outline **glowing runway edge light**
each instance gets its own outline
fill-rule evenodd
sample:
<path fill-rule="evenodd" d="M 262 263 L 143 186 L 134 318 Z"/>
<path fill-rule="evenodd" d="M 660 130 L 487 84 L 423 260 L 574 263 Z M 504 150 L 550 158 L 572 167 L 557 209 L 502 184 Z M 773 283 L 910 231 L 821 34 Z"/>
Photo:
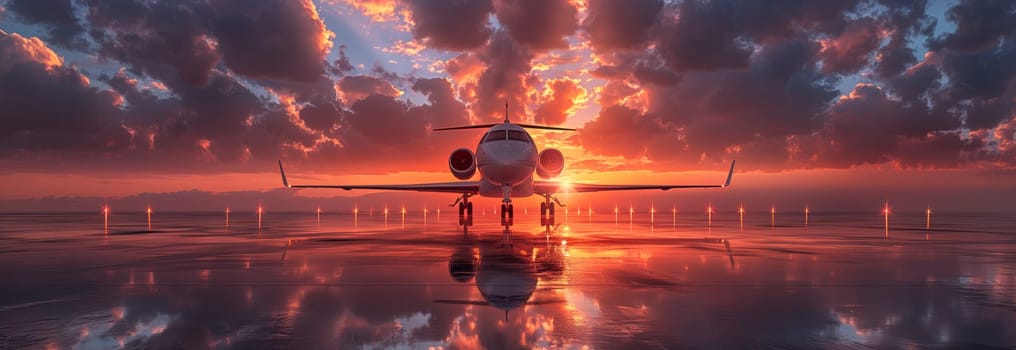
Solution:
<path fill-rule="evenodd" d="M 712 218 L 714 210 L 710 202 L 708 205 L 707 210 L 708 226 L 711 227 Z"/>
<path fill-rule="evenodd" d="M 744 204 L 739 204 L 738 212 L 739 216 L 740 230 L 743 231 L 743 219 L 745 211 L 743 205 Z"/>
<path fill-rule="evenodd" d="M 259 204 L 257 208 L 258 220 L 258 229 L 260 230 L 262 226 L 262 217 L 264 210 L 262 205 L 259 201 Z"/>
<path fill-rule="evenodd" d="M 317 224 L 320 225 L 320 219 L 322 211 L 319 205 L 316 209 Z"/>
<path fill-rule="evenodd" d="M 884 207 L 882 211 L 884 215 L 885 229 L 885 237 L 888 238 L 888 228 L 889 222 L 890 208 L 888 204 L 888 201 L 886 201 Z"/>
<path fill-rule="evenodd" d="M 230 208 L 227 206 L 225 210 L 226 223 L 226 227 L 230 227 L 229 226 L 230 218 L 229 220 L 230 212 Z"/>
<path fill-rule="evenodd" d="M 810 210 L 807 204 L 806 204 L 804 208 L 805 220 L 805 227 L 807 227 L 809 223 L 809 218 Z"/>
<path fill-rule="evenodd" d="M 926 230 L 930 230 L 930 219 L 932 212 L 932 208 L 931 210 L 930 205 L 926 210 Z"/>
<path fill-rule="evenodd" d="M 775 226 L 775 213 L 776 211 L 774 206 L 771 206 L 771 211 L 770 209 L 771 217 L 771 227 L 774 228 Z"/>
<path fill-rule="evenodd" d="M 102 210 L 102 211 L 104 218 L 104 230 L 108 230 L 108 218 L 110 211 L 108 204 L 104 204 Z"/>
<path fill-rule="evenodd" d="M 150 205 L 146 207 L 147 221 L 148 225 L 148 229 L 150 232 L 152 228 L 151 221 L 152 209 Z"/>

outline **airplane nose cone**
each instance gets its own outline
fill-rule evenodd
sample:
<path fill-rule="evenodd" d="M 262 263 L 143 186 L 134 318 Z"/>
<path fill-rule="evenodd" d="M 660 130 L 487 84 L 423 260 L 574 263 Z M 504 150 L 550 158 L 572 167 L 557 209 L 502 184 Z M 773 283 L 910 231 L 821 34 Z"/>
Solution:
<path fill-rule="evenodd" d="M 487 179 L 500 184 L 518 184 L 531 176 L 535 168 L 536 155 L 535 148 L 530 144 L 511 141 L 493 142 L 482 144 L 478 156 L 479 170 Z"/>

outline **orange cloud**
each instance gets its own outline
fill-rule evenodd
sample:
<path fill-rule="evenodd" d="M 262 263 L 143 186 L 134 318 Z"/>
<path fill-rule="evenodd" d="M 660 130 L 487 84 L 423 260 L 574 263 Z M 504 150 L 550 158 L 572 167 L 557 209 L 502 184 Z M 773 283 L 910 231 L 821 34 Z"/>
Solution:
<path fill-rule="evenodd" d="M 14 46 L 2 46 L 0 49 L 9 52 L 0 52 L 3 57 L 14 57 L 14 62 L 34 62 L 42 64 L 48 69 L 63 66 L 63 59 L 47 46 L 43 41 L 36 37 L 26 38 L 17 33 L 13 33 L 5 38 L 11 40 Z"/>

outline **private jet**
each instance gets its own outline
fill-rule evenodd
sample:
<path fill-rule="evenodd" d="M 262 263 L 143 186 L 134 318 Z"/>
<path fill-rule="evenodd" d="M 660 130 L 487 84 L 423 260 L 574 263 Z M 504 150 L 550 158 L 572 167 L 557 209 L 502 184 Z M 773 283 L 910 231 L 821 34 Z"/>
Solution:
<path fill-rule="evenodd" d="M 661 190 L 699 188 L 722 188 L 730 186 L 735 161 L 731 162 L 725 183 L 710 185 L 685 185 L 673 184 L 651 185 L 642 184 L 620 185 L 569 183 L 551 180 L 560 175 L 564 169 L 565 159 L 562 152 L 551 147 L 540 150 L 526 129 L 561 131 L 575 131 L 575 129 L 548 126 L 513 123 L 508 120 L 506 107 L 505 120 L 500 123 L 440 128 L 432 129 L 438 131 L 473 129 L 488 129 L 474 151 L 464 147 L 451 152 L 448 163 L 451 174 L 460 181 L 454 182 L 410 184 L 351 185 L 295 185 L 288 182 L 280 159 L 278 163 L 283 185 L 288 188 L 325 188 L 349 190 L 387 190 L 447 193 L 460 195 L 450 206 L 458 206 L 459 225 L 472 226 L 473 207 L 469 197 L 476 196 L 501 198 L 501 225 L 512 226 L 514 217 L 512 199 L 536 195 L 544 197 L 540 209 L 542 225 L 554 225 L 555 205 L 564 206 L 554 195 L 565 191 L 573 193 L 634 190 Z M 471 180 L 478 171 L 481 177 L 477 180 Z M 534 174 L 543 180 L 534 180 Z"/>

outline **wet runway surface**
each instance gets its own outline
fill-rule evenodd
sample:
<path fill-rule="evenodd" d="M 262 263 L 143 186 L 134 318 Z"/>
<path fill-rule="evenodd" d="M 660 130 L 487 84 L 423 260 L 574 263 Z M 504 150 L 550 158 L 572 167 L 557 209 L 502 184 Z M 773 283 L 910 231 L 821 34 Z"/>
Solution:
<path fill-rule="evenodd" d="M 1016 214 L 936 214 L 927 230 L 924 213 L 892 215 L 888 231 L 878 213 L 812 213 L 807 228 L 801 215 L 779 215 L 772 226 L 769 213 L 748 214 L 742 227 L 736 214 L 717 214 L 710 225 L 704 215 L 673 214 L 620 214 L 572 215 L 566 224 L 544 229 L 535 215 L 520 215 L 508 236 L 493 214 L 475 217 L 476 225 L 464 234 L 449 211 L 442 216 L 418 213 L 384 215 L 323 213 L 319 223 L 314 213 L 265 213 L 259 230 L 256 213 L 233 213 L 228 226 L 222 213 L 154 213 L 150 230 L 144 213 L 113 213 L 105 230 L 101 214 L 0 214 L 0 348 L 304 348 L 424 348 L 464 349 L 561 348 L 809 348 L 1010 347 L 1016 344 Z"/>

